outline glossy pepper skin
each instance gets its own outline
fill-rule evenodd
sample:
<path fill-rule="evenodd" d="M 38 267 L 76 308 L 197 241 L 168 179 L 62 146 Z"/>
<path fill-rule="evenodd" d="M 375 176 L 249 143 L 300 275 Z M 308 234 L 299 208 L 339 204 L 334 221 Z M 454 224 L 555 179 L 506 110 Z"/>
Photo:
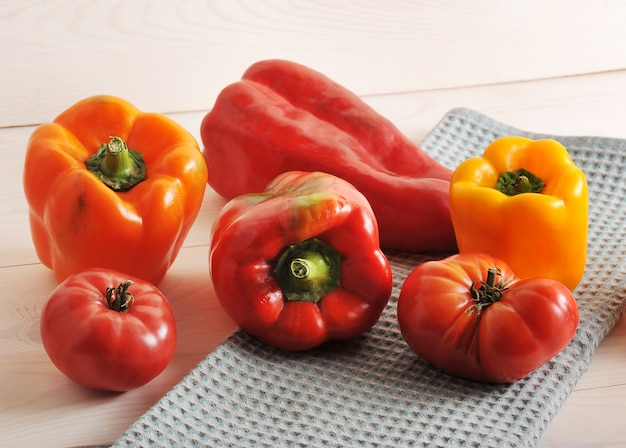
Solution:
<path fill-rule="evenodd" d="M 185 237 L 199 212 L 207 182 L 206 165 L 196 141 L 184 128 L 163 115 L 142 112 L 124 99 L 108 96 L 95 96 L 80 101 L 63 112 L 51 122 L 39 126 L 30 137 L 26 151 L 23 183 L 29 210 L 31 233 L 37 254 L 42 263 L 53 270 L 58 282 L 72 274 L 87 268 L 111 268 L 156 284 L 160 282 L 177 255 Z M 124 191 L 116 191 L 96 176 L 105 170 L 115 187 Z M 145 178 L 132 186 L 141 176 L 141 158 L 145 164 Z M 95 172 L 89 171 L 86 162 L 91 159 Z M 125 150 L 124 143 L 132 150 L 139 152 L 141 156 Z M 91 158 L 98 152 L 100 159 Z"/>
<path fill-rule="evenodd" d="M 203 150 L 209 169 L 209 183 L 219 194 L 228 199 L 244 194 L 262 191 L 269 181 L 281 173 L 293 170 L 329 172 L 348 181 L 366 196 L 375 213 L 379 227 L 382 247 L 413 252 L 455 250 L 456 246 L 449 210 L 449 182 L 452 171 L 439 163 L 406 137 L 387 119 L 377 113 L 352 92 L 320 73 L 304 66 L 286 60 L 268 60 L 255 63 L 245 72 L 241 80 L 226 87 L 219 95 L 212 110 L 204 117 L 201 127 Z"/>
<path fill-rule="evenodd" d="M 451 215 L 460 252 L 483 252 L 503 260 L 513 269 L 520 278 L 547 277 L 560 281 L 573 291 L 582 278 L 586 262 L 588 219 L 588 192 L 585 174 L 574 163 L 563 144 L 551 139 L 534 140 L 516 136 L 508 136 L 496 140 L 485 149 L 483 156 L 469 159 L 460 164 L 453 174 L 450 193 Z M 508 194 L 499 190 L 506 182 L 503 176 L 499 187 L 498 180 L 502 173 L 509 173 Z"/>
<path fill-rule="evenodd" d="M 285 350 L 298 351 L 311 349 L 328 340 L 348 339 L 362 334 L 376 323 L 389 299 L 392 286 L 392 276 L 389 263 L 379 246 L 377 225 L 370 206 L 362 194 L 346 181 L 326 173 L 314 172 L 286 172 L 274 179 L 263 193 L 242 195 L 228 202 L 214 223 L 209 261 L 211 275 L 216 294 L 223 308 L 242 330 L 268 344 Z"/>

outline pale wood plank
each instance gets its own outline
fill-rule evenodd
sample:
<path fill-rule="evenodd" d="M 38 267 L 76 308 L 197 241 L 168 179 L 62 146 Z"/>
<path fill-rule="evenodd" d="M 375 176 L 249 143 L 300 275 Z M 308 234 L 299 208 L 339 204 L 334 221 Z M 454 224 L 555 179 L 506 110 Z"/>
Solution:
<path fill-rule="evenodd" d="M 208 109 L 221 87 L 238 78 L 249 65 L 259 59 L 282 58 L 296 60 L 317 69 L 350 86 L 357 94 L 364 95 L 492 84 L 626 68 L 626 3 L 564 0 L 515 3 L 484 0 L 469 2 L 391 1 L 328 2 L 240 1 L 112 2 L 105 1 L 55 0 L 46 2 L 3 2 L 0 6 L 0 76 L 3 97 L 0 103 L 0 126 L 33 124 L 48 120 L 78 99 L 101 92 L 122 96 L 150 110 L 170 112 Z"/>
<path fill-rule="evenodd" d="M 580 379 L 575 387 L 575 390 L 581 391 L 611 387 L 612 386 L 626 386 L 626 319 L 622 318 L 615 327 L 600 344 L 594 355 L 593 360 L 587 371 Z"/>
<path fill-rule="evenodd" d="M 614 448 L 626 446 L 626 425 L 624 425 L 624 416 L 626 412 L 626 385 L 574 391 L 568 398 L 565 404 L 553 420 L 536 448 Z"/>

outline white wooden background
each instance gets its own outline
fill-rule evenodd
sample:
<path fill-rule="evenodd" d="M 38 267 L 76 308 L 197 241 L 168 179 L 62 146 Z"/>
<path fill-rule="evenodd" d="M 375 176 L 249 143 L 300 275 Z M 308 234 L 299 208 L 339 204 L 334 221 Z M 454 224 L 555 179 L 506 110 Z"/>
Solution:
<path fill-rule="evenodd" d="M 67 1 L 3 0 L 1 7 L 2 66 L 0 82 L 4 95 L 0 108 L 1 126 L 33 124 L 49 120 L 75 99 L 102 92 L 131 99 L 146 109 L 167 112 L 207 110 L 222 87 L 238 78 L 246 67 L 258 59 L 280 57 L 311 65 L 362 95 L 374 95 L 488 85 L 619 70 L 626 67 L 626 47 L 623 42 L 626 11 L 620 1 L 549 0 L 545 1 L 415 1 L 401 0 L 323 1 L 287 0 Z"/>
<path fill-rule="evenodd" d="M 161 287 L 173 304 L 179 327 L 179 346 L 173 362 L 163 374 L 143 388 L 121 395 L 88 391 L 71 384 L 49 363 L 37 333 L 40 310 L 55 285 L 50 272 L 39 264 L 31 243 L 21 181 L 24 147 L 35 125 L 52 119 L 76 101 L 98 93 L 122 96 L 144 110 L 166 113 L 190 130 L 199 141 L 199 123 L 224 85 L 236 81 L 250 64 L 264 58 L 286 58 L 311 66 L 350 88 L 399 126 L 411 138 L 418 143 L 450 108 L 460 106 L 473 108 L 512 125 L 532 131 L 574 135 L 598 135 L 626 138 L 626 2 L 585 0 L 473 0 L 306 1 L 302 0 L 107 0 L 0 0 L 0 229 L 0 446 L 71 446 L 111 442 L 235 328 L 217 305 L 207 272 L 208 231 L 222 200 L 208 188 L 203 208 L 177 260 Z M 626 446 L 626 324 L 621 323 L 601 345 L 591 366 L 544 435 L 540 447 Z"/>

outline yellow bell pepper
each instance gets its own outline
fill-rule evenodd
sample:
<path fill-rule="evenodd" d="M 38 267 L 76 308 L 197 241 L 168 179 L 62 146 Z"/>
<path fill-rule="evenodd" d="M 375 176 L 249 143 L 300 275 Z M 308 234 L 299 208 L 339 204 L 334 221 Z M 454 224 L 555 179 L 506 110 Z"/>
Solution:
<path fill-rule="evenodd" d="M 497 139 L 486 148 L 482 157 L 471 158 L 461 163 L 453 173 L 450 190 L 450 210 L 459 252 L 482 252 L 504 260 L 520 278 L 545 277 L 557 280 L 573 290 L 582 279 L 586 261 L 588 222 L 588 197 L 587 182 L 583 171 L 576 166 L 562 144 L 552 139 L 532 140 L 524 137 L 511 136 Z"/>

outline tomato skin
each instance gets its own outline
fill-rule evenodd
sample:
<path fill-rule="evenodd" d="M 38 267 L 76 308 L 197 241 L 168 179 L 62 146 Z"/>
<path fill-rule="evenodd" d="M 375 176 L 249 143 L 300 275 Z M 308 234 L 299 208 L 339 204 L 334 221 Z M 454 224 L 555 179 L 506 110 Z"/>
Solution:
<path fill-rule="evenodd" d="M 417 355 L 444 371 L 457 376 L 473 380 L 504 383 L 513 382 L 523 378 L 552 358 L 571 341 L 578 325 L 578 308 L 574 296 L 568 288 L 558 281 L 546 278 L 519 279 L 503 261 L 485 254 L 470 253 L 453 255 L 442 260 L 426 262 L 414 269 L 405 280 L 398 301 L 397 311 L 398 321 L 403 338 Z M 479 310 L 472 297 L 471 288 L 486 281 L 488 269 L 494 267 L 499 268 L 501 280 L 511 279 L 499 300 Z"/>
<path fill-rule="evenodd" d="M 155 286 L 143 280 L 107 269 L 90 269 L 72 275 L 57 286 L 50 296 L 41 314 L 40 332 L 44 348 L 54 365 L 64 374 L 76 383 L 91 388 L 114 391 L 127 391 L 144 385 L 164 370 L 173 356 L 177 339 L 175 318 L 167 300 Z M 125 313 L 109 309 L 105 295 L 107 287 L 116 287 L 127 280 L 133 282 L 128 290 L 134 297 L 134 303 Z"/>

